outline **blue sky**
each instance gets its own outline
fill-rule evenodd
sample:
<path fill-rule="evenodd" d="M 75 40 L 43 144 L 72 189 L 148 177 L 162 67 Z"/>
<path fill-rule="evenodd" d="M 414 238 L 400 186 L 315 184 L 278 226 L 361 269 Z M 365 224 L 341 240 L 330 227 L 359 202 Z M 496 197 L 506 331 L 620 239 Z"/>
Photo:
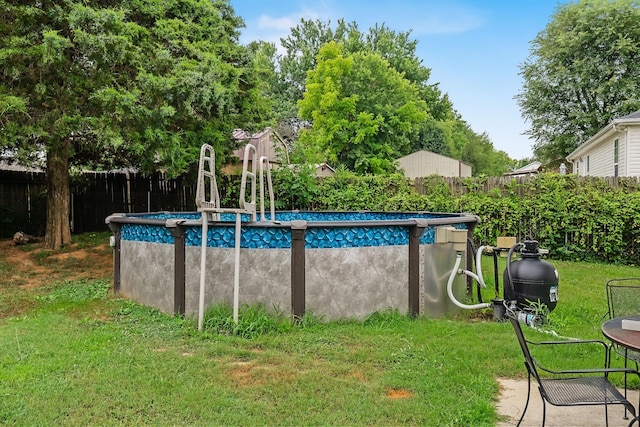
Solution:
<path fill-rule="evenodd" d="M 523 88 L 518 66 L 529 56 L 530 42 L 547 25 L 558 5 L 569 1 L 545 0 L 398 0 L 394 1 L 372 0 L 230 0 L 235 12 L 244 19 L 246 26 L 239 41 L 244 44 L 255 39 L 276 42 L 289 34 L 289 29 L 299 23 L 301 18 L 328 21 L 333 25 L 342 17 L 348 22 L 355 21 L 362 32 L 379 23 L 399 32 L 411 30 L 412 37 L 417 41 L 417 55 L 432 72 L 430 83 L 440 83 L 440 89 L 449 96 L 455 108 L 477 133 L 487 132 L 496 150 L 503 150 L 516 160 L 532 156 L 532 141 L 522 133 L 529 127 L 522 117 L 514 96 Z"/>

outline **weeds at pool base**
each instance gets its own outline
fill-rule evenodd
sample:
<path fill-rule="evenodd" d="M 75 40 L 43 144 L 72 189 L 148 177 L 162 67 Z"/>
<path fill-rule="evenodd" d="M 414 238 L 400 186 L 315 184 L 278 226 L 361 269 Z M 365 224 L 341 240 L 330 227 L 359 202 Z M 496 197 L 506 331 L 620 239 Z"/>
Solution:
<path fill-rule="evenodd" d="M 269 310 L 263 305 L 250 306 L 246 305 L 241 306 L 239 310 L 238 323 L 234 322 L 233 317 L 233 307 L 223 304 L 216 304 L 209 307 L 205 313 L 203 325 L 203 330 L 207 333 L 234 336 L 249 339 L 253 339 L 265 334 L 274 333 L 282 333 L 290 331 L 294 325 L 294 322 L 280 310 L 276 308 Z"/>

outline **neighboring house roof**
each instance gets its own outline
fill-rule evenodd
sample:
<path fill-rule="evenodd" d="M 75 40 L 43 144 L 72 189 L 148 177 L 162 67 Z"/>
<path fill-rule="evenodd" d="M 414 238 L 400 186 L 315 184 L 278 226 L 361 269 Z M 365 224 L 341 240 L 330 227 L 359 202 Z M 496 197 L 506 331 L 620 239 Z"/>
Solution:
<path fill-rule="evenodd" d="M 520 168 L 503 174 L 503 175 L 508 176 L 529 175 L 533 174 L 537 174 L 542 163 L 538 161 L 534 161 Z"/>
<path fill-rule="evenodd" d="M 332 176 L 335 175 L 335 169 L 326 163 L 320 163 L 322 164 L 307 165 L 315 170 L 315 176 L 320 177 Z M 288 164 L 289 169 L 294 169 L 300 165 L 295 164 Z"/>
<path fill-rule="evenodd" d="M 640 111 L 637 111 L 622 117 L 619 119 L 640 119 Z"/>
<path fill-rule="evenodd" d="M 251 138 L 251 134 L 244 130 L 240 129 L 234 129 L 232 135 L 235 140 L 242 140 Z"/>
<path fill-rule="evenodd" d="M 31 167 L 23 166 L 17 163 L 9 162 L 0 159 L 0 170 L 6 171 L 27 172 L 44 172 L 43 168 L 35 167 Z"/>
<path fill-rule="evenodd" d="M 3 171 L 29 172 L 32 173 L 43 173 L 45 172 L 44 168 L 38 167 L 28 167 L 20 165 L 16 163 L 9 163 L 5 161 L 0 161 L 0 170 Z M 127 174 L 125 175 L 141 173 L 139 169 L 131 167 L 127 168 L 123 168 L 106 170 L 99 171 L 86 169 L 79 169 L 78 171 L 84 174 Z"/>
<path fill-rule="evenodd" d="M 640 124 L 640 111 L 635 112 L 615 119 L 601 129 L 594 135 L 575 149 L 573 152 L 566 156 L 566 158 L 569 162 L 573 162 L 580 158 L 585 152 L 589 151 L 592 147 L 596 145 L 628 125 L 636 125 Z"/>

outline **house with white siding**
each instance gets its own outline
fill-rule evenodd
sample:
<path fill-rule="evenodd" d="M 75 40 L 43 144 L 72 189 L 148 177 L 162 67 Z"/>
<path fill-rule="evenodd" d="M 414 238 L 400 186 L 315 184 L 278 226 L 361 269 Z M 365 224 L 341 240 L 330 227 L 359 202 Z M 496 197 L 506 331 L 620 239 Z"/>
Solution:
<path fill-rule="evenodd" d="M 471 177 L 472 173 L 471 166 L 459 160 L 455 159 L 425 150 L 421 150 L 400 158 L 397 161 L 404 174 L 407 178 L 414 179 L 420 177 L 425 177 L 431 175 L 438 175 L 446 177 Z"/>
<path fill-rule="evenodd" d="M 582 144 L 565 158 L 573 167 L 573 173 L 582 176 L 617 177 L 633 177 L 640 176 L 640 111 L 615 119 Z"/>

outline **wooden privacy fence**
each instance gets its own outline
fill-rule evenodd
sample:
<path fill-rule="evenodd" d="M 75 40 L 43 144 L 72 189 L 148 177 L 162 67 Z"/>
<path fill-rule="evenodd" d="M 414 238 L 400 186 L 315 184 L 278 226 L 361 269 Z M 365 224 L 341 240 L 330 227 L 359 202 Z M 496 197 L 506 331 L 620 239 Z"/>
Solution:
<path fill-rule="evenodd" d="M 43 173 L 10 171 L 0 170 L 0 237 L 10 236 L 17 231 L 22 231 L 32 234 L 43 235 L 46 221 L 46 186 Z"/>
<path fill-rule="evenodd" d="M 191 179 L 186 175 L 170 180 L 163 174 L 146 175 L 135 173 L 98 173 L 88 172 L 71 179 L 71 209 L 70 216 L 72 232 L 106 231 L 105 218 L 113 213 L 120 212 L 126 213 L 160 211 L 195 211 L 195 179 Z M 0 170 L 0 237 L 9 237 L 18 231 L 40 236 L 44 235 L 46 220 L 46 184 L 44 172 L 24 172 Z"/>
<path fill-rule="evenodd" d="M 158 173 L 151 175 L 146 175 L 135 173 L 85 173 L 79 179 L 73 180 L 71 192 L 71 218 L 72 232 L 77 233 L 99 230 L 106 230 L 105 218 L 114 213 L 134 213 L 161 211 L 195 211 L 195 183 L 188 181 L 185 175 L 174 179 L 168 179 L 165 174 Z"/>

